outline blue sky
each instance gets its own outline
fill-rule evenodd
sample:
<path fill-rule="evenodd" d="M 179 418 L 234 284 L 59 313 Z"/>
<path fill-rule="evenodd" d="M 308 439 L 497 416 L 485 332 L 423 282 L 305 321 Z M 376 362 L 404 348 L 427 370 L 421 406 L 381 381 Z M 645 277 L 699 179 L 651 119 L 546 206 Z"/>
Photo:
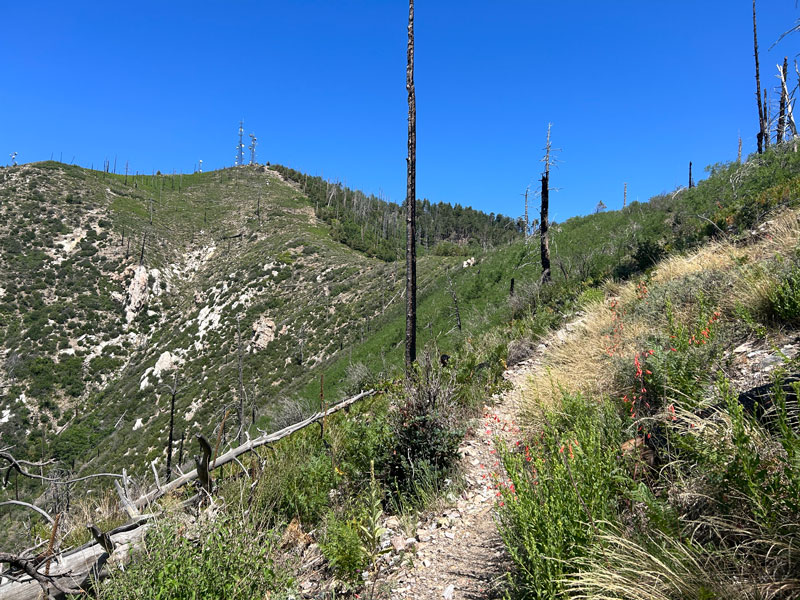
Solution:
<path fill-rule="evenodd" d="M 53 2 L 4 2 L 0 40 L 0 164 L 15 150 L 22 162 L 55 158 L 97 168 L 116 157 L 118 172 L 128 160 L 131 170 L 191 171 L 200 158 L 206 170 L 233 164 L 239 119 L 259 138 L 258 160 L 281 163 L 401 202 L 405 195 L 406 118 L 405 67 L 407 3 L 400 0 L 171 1 Z M 551 200 L 555 220 L 591 212 L 599 200 L 613 208 L 621 206 L 623 183 L 628 181 L 629 199 L 643 199 L 686 183 L 688 160 L 694 161 L 696 179 L 707 164 L 734 159 L 740 132 L 746 153 L 754 151 L 756 130 L 750 1 L 552 0 L 417 0 L 416 42 L 418 122 L 418 196 L 516 216 L 522 214 L 521 192 L 539 178 L 546 127 L 551 121 L 560 163 L 550 178 L 559 191 Z M 793 0 L 759 0 L 759 29 L 763 82 L 775 86 L 776 63 L 800 52 L 800 33 L 768 48 L 800 15 Z"/>

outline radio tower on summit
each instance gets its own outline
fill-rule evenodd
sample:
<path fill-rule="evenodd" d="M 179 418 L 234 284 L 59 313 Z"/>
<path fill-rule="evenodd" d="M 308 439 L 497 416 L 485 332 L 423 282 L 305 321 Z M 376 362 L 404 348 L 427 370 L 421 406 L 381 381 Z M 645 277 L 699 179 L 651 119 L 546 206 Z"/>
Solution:
<path fill-rule="evenodd" d="M 242 166 L 244 163 L 244 155 L 243 132 L 243 121 L 240 121 L 239 132 L 239 141 L 237 147 L 237 152 L 235 162 L 235 166 Z"/>

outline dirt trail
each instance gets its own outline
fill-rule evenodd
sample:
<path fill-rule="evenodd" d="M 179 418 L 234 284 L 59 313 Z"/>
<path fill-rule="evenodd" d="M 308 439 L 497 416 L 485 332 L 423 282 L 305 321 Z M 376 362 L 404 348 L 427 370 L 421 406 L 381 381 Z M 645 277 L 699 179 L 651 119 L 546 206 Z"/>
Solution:
<path fill-rule="evenodd" d="M 495 509 L 499 494 L 496 489 L 497 480 L 504 474 L 494 442 L 499 438 L 510 446 L 522 438 L 518 423 L 521 398 L 529 377 L 540 367 L 545 349 L 550 344 L 564 339 L 563 333 L 541 345 L 533 356 L 507 371 L 504 375 L 513 387 L 485 406 L 483 416 L 469 432 L 460 448 L 466 487 L 455 503 L 449 508 L 420 525 L 416 533 L 416 552 L 413 557 L 413 566 L 407 566 L 391 575 L 393 600 L 436 600 L 486 599 L 495 597 L 510 563 L 495 522 Z"/>

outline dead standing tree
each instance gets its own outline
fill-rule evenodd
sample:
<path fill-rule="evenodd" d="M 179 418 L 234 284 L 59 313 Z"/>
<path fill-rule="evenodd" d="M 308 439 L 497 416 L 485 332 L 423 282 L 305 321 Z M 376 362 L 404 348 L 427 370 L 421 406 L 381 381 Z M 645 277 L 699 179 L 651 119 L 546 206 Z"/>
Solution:
<path fill-rule="evenodd" d="M 407 194 L 406 199 L 407 209 L 406 226 L 406 323 L 405 346 L 405 361 L 406 375 L 410 374 L 412 366 L 416 359 L 416 202 L 415 178 L 416 158 L 416 106 L 414 80 L 414 0 L 409 0 L 409 7 L 406 88 L 408 96 L 408 147 L 407 170 Z"/>
<path fill-rule="evenodd" d="M 788 74 L 788 58 L 784 57 L 783 66 L 778 65 L 779 77 L 781 83 L 779 113 L 776 136 L 776 143 L 780 144 L 784 141 L 784 137 L 786 126 L 786 112 L 788 97 L 784 84 Z"/>
<path fill-rule="evenodd" d="M 545 168 L 541 178 L 541 212 L 540 227 L 541 249 L 542 283 L 549 283 L 551 280 L 551 264 L 548 232 L 549 228 L 549 175 L 551 163 L 551 128 L 552 124 L 548 124 L 546 148 L 546 153 L 544 158 Z"/>
<path fill-rule="evenodd" d="M 756 89 L 759 123 L 759 131 L 757 135 L 757 149 L 759 154 L 763 153 L 764 149 L 768 144 L 769 135 L 767 130 L 766 113 L 766 108 L 765 104 L 762 100 L 760 80 L 758 46 L 756 16 L 756 0 L 753 0 L 752 6 L 753 10 L 754 55 L 755 59 L 755 74 L 757 89 Z"/>
<path fill-rule="evenodd" d="M 174 425 L 175 403 L 178 390 L 178 375 L 177 370 L 174 373 L 172 385 L 168 389 L 170 396 L 170 416 L 167 447 L 166 450 L 166 461 L 165 478 L 168 483 L 172 477 L 172 461 L 174 441 Z"/>

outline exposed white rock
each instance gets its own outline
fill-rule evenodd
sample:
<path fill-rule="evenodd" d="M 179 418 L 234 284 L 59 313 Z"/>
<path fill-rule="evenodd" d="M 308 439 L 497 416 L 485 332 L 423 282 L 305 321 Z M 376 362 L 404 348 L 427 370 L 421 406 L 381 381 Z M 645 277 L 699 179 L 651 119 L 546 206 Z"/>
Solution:
<path fill-rule="evenodd" d="M 253 346 L 256 351 L 266 348 L 269 343 L 276 338 L 276 325 L 274 321 L 265 315 L 262 315 L 253 323 L 252 328 L 254 333 L 252 342 Z"/>
<path fill-rule="evenodd" d="M 194 400 L 189 406 L 187 411 L 184 415 L 184 420 L 188 422 L 193 418 L 197 411 L 201 407 L 202 402 L 199 398 Z"/>
<path fill-rule="evenodd" d="M 476 261 L 475 257 L 471 257 L 470 259 L 463 261 L 462 266 L 462 268 L 467 268 L 475 265 Z"/>
<path fill-rule="evenodd" d="M 155 296 L 160 296 L 164 292 L 169 292 L 169 283 L 166 278 L 158 268 L 154 268 L 149 270 L 149 276 L 153 279 L 152 292 Z M 164 283 L 164 287 L 162 289 L 162 282 Z"/>
<path fill-rule="evenodd" d="M 221 308 L 216 306 L 205 306 L 200 311 L 198 317 L 198 332 L 197 336 L 202 339 L 206 333 L 218 327 L 221 319 Z"/>
<path fill-rule="evenodd" d="M 175 369 L 184 362 L 177 354 L 174 354 L 169 351 L 164 351 L 157 360 L 152 371 L 153 376 L 160 379 L 163 372 Z"/>
<path fill-rule="evenodd" d="M 11 412 L 10 409 L 5 409 L 2 411 L 2 415 L 0 418 L 0 425 L 9 421 L 11 416 Z"/>
<path fill-rule="evenodd" d="M 143 307 L 147 301 L 148 293 L 148 271 L 142 264 L 134 268 L 133 276 L 128 286 L 126 297 L 126 322 L 131 323 L 137 314 Z"/>
<path fill-rule="evenodd" d="M 69 255 L 73 253 L 80 242 L 86 236 L 86 231 L 81 228 L 77 228 L 72 232 L 64 235 L 54 241 L 54 246 L 57 248 L 54 253 L 53 257 L 55 263 L 59 264 L 65 260 Z"/>
<path fill-rule="evenodd" d="M 134 431 L 140 429 L 143 425 L 143 423 L 142 418 L 138 418 L 132 428 Z"/>

